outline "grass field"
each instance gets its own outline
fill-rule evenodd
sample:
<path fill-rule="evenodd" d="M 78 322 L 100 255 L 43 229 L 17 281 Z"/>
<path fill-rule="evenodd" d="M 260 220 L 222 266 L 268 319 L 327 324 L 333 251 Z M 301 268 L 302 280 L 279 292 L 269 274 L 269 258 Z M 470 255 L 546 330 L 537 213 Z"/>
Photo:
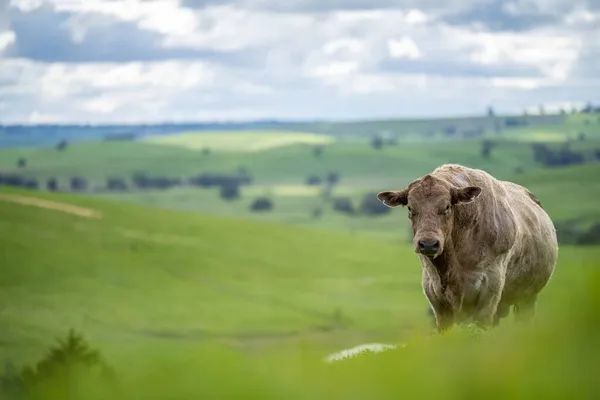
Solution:
<path fill-rule="evenodd" d="M 3 201 L 0 207 L 0 234 L 3 256 L 0 298 L 1 358 L 21 365 L 39 359 L 55 337 L 64 335 L 69 327 L 79 329 L 115 369 L 122 385 L 117 394 L 93 376 L 68 389 L 71 397 L 65 397 L 65 382 L 56 377 L 42 384 L 43 398 L 214 398 L 391 398 L 420 396 L 442 398 L 479 398 L 486 393 L 493 398 L 573 397 L 592 398 L 598 394 L 597 372 L 597 276 L 600 248 L 561 246 L 559 265 L 551 283 L 541 295 L 537 325 L 530 331 L 515 326 L 509 317 L 500 329 L 475 341 L 467 328 L 439 338 L 429 337 L 418 263 L 410 247 L 387 244 L 359 235 L 318 231 L 278 224 L 155 209 L 80 196 L 48 194 L 0 188 L 3 197 L 20 195 L 93 209 L 102 218 L 88 218 L 63 211 Z M 409 344 L 403 349 L 328 366 L 320 360 L 329 352 L 372 341 Z"/>
<path fill-rule="evenodd" d="M 146 137 L 142 141 L 148 143 L 160 145 L 166 145 L 198 150 L 209 149 L 210 151 L 223 152 L 258 152 L 297 144 L 314 145 L 326 145 L 331 143 L 335 140 L 332 136 L 328 135 L 309 133 L 285 132 L 245 131 L 243 132 L 185 132 L 180 134 L 151 136 Z"/>
<path fill-rule="evenodd" d="M 592 157 L 593 150 L 600 149 L 600 125 L 586 124 L 586 119 L 568 116 L 564 124 L 537 125 L 505 131 L 496 137 L 497 143 L 487 159 L 481 155 L 482 139 L 452 140 L 433 138 L 428 141 L 407 140 L 408 134 L 401 136 L 397 145 L 375 150 L 369 144 L 369 133 L 360 134 L 313 135 L 294 132 L 283 133 L 260 131 L 178 134 L 170 134 L 153 139 L 171 144 L 163 145 L 141 141 L 73 143 L 61 153 L 52 148 L 18 148 L 0 151 L 0 170 L 40 179 L 42 184 L 51 177 L 57 178 L 61 187 L 66 187 L 70 178 L 76 175 L 86 178 L 93 186 L 104 186 L 108 177 L 118 177 L 129 181 L 137 171 L 153 175 L 186 178 L 205 172 L 233 173 L 241 167 L 247 168 L 253 178 L 252 185 L 242 187 L 240 200 L 222 201 L 217 189 L 200 189 L 184 186 L 168 190 L 132 190 L 125 192 L 97 192 L 97 196 L 160 207 L 282 222 L 294 225 L 368 233 L 390 242 L 404 241 L 408 230 L 405 216 L 401 211 L 378 217 L 347 216 L 333 211 L 331 204 L 321 198 L 322 187 L 305 185 L 308 175 L 324 177 L 331 172 L 338 172 L 341 180 L 333 189 L 332 196 L 350 198 L 356 207 L 365 195 L 394 188 L 399 188 L 443 163 L 452 162 L 483 169 L 500 178 L 526 184 L 547 205 L 552 216 L 558 220 L 584 220 L 599 217 L 595 200 L 599 192 L 596 185 L 584 184 L 593 179 L 600 164 L 594 163 L 579 167 L 570 167 L 559 173 L 556 169 L 544 169 L 534 160 L 530 142 L 543 141 L 556 145 L 561 136 L 575 138 L 580 131 L 586 131 L 586 140 L 573 142 L 571 147 Z M 250 203 L 264 194 L 274 201 L 274 211 L 259 214 L 250 212 Z M 329 140 L 320 157 L 315 157 L 313 140 Z M 210 148 L 223 150 L 205 154 L 197 149 L 210 144 Z M 560 193 L 572 193 L 576 201 L 563 201 Z M 28 160 L 25 169 L 15 165 L 20 157 Z M 320 218 L 312 217 L 315 208 L 324 210 Z M 255 148 L 263 151 L 251 151 L 251 142 L 255 143 Z"/>
<path fill-rule="evenodd" d="M 381 217 L 348 216 L 335 212 L 319 194 L 323 188 L 305 185 L 307 176 L 339 172 L 341 180 L 333 189 L 333 197 L 348 196 L 356 205 L 366 193 L 399 188 L 443 163 L 454 162 L 485 169 L 500 178 L 524 184 L 538 197 L 555 222 L 575 220 L 584 225 L 600 220 L 598 173 L 600 162 L 591 162 L 594 149 L 600 149 L 600 128 L 578 115 L 557 118 L 529 117 L 532 126 L 468 140 L 454 140 L 437 134 L 425 139 L 422 131 L 452 123 L 469 130 L 483 120 L 391 121 L 303 126 L 277 137 L 268 132 L 169 134 L 160 139 L 168 143 L 126 142 L 74 142 L 61 153 L 52 148 L 14 148 L 0 151 L 0 170 L 42 179 L 57 177 L 64 188 L 70 177 L 78 175 L 101 187 L 109 176 L 129 180 L 135 172 L 183 178 L 205 172 L 234 172 L 244 166 L 254 179 L 251 185 L 242 187 L 240 199 L 224 201 L 217 190 L 182 186 L 167 190 L 131 190 L 124 193 L 91 191 L 81 195 L 0 188 L 0 235 L 2 262 L 0 277 L 0 360 L 30 366 L 45 355 L 68 365 L 61 354 L 47 349 L 71 327 L 79 331 L 116 371 L 118 388 L 78 366 L 78 375 L 55 375 L 33 386 L 28 399 L 186 399 L 190 398 L 324 399 L 409 398 L 470 399 L 597 398 L 600 394 L 597 372 L 599 366 L 600 246 L 560 246 L 559 265 L 548 287 L 542 291 L 535 326 L 516 326 L 510 317 L 495 331 L 483 334 L 467 327 L 431 337 L 418 261 L 409 243 L 407 210 L 395 210 Z M 586 153 L 588 164 L 544 169 L 533 158 L 530 142 L 560 144 L 564 137 L 576 138 L 583 131 L 587 140 L 572 143 L 572 148 Z M 328 353 L 370 342 L 407 344 L 399 349 L 327 365 L 322 360 Z M 400 136 L 399 144 L 378 150 L 369 147 L 369 134 L 388 130 Z M 248 210 L 254 198 L 267 195 L 275 202 L 272 212 L 255 214 Z M 481 156 L 482 139 L 499 139 L 488 158 Z M 314 157 L 314 145 L 324 137 L 328 142 L 321 157 Z M 323 216 L 315 220 L 310 213 L 316 207 L 323 207 Z M 28 159 L 25 168 L 15 167 L 20 156 Z M 306 131 L 321 132 L 324 136 L 297 136 Z M 7 371 L 0 379 L 0 398 L 7 379 Z M 208 156 L 199 150 L 206 146 L 213 150 Z"/>

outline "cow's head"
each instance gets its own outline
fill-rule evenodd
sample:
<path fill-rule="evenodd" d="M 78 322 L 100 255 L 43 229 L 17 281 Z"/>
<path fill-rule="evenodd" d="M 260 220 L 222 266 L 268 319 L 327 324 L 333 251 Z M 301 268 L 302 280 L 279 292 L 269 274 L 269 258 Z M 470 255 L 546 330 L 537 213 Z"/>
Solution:
<path fill-rule="evenodd" d="M 481 188 L 476 186 L 456 187 L 449 186 L 431 175 L 426 176 L 413 182 L 406 188 L 399 191 L 387 191 L 378 193 L 378 199 L 389 207 L 406 206 L 413 230 L 415 251 L 433 259 L 441 254 L 444 250 L 445 238 L 449 237 L 453 228 L 455 207 L 464 204 L 473 202 L 481 193 Z"/>

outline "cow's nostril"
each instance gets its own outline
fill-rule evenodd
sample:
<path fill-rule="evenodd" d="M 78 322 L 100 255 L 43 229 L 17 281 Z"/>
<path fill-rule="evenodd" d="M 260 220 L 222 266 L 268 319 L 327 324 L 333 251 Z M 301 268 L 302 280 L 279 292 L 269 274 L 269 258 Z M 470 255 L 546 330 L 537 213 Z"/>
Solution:
<path fill-rule="evenodd" d="M 434 253 L 438 251 L 440 246 L 440 242 L 437 240 L 419 240 L 418 243 L 419 251 L 423 253 Z"/>

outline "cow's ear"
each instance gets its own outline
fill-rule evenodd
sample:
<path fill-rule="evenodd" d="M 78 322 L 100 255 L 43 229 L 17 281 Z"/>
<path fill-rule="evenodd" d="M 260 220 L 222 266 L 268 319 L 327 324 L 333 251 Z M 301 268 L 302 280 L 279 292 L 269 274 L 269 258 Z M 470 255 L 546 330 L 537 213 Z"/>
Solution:
<path fill-rule="evenodd" d="M 457 189 L 456 187 L 451 190 L 452 204 L 464 204 L 473 202 L 481 193 L 482 189 L 477 186 L 468 186 L 470 187 L 465 187 Z"/>
<path fill-rule="evenodd" d="M 377 198 L 385 205 L 389 207 L 406 206 L 408 202 L 408 188 L 400 191 L 387 191 L 378 193 Z"/>

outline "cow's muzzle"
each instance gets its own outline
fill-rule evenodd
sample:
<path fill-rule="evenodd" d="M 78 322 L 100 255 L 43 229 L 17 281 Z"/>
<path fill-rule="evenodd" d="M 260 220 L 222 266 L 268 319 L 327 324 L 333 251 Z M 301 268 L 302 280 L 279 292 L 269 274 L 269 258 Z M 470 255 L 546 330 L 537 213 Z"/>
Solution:
<path fill-rule="evenodd" d="M 417 250 L 419 253 L 428 257 L 433 257 L 437 255 L 440 249 L 440 241 L 433 239 L 423 239 L 418 241 L 417 246 Z"/>

